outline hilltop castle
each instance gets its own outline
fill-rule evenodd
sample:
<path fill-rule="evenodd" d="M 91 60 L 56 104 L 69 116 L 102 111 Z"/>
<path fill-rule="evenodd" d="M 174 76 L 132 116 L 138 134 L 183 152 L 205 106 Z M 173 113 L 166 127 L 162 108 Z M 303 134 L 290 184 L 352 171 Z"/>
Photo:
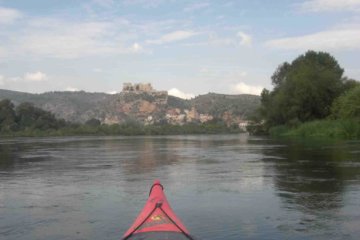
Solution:
<path fill-rule="evenodd" d="M 168 96 L 168 92 L 166 91 L 159 91 L 153 88 L 151 84 L 149 83 L 134 83 L 136 84 L 128 83 L 123 83 L 123 88 L 120 94 L 125 96 L 126 95 L 134 95 L 132 94 L 139 95 L 143 95 L 143 94 L 154 97 L 154 103 L 162 105 L 167 104 Z"/>
<path fill-rule="evenodd" d="M 122 92 L 153 92 L 155 91 L 150 83 L 139 83 L 135 84 L 129 83 L 124 83 L 123 86 Z"/>

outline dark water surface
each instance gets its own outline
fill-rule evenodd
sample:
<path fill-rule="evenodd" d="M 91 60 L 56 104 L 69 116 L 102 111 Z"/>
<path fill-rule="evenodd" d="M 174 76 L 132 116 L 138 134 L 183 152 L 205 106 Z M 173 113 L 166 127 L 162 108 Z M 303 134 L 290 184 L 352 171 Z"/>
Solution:
<path fill-rule="evenodd" d="M 244 135 L 216 135 L 208 136 L 128 137 L 84 137 L 0 139 L 0 239 L 12 240 L 98 239 L 119 239 L 132 222 L 144 204 L 152 182 L 156 177 L 162 181 L 169 201 L 177 215 L 183 220 L 191 233 L 199 239 L 338 239 L 360 239 L 360 141 L 303 142 L 251 137 Z"/>

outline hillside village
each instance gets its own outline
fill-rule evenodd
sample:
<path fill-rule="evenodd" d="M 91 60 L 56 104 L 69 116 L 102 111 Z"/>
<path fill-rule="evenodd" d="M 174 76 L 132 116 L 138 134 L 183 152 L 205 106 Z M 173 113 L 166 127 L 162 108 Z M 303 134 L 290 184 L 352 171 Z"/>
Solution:
<path fill-rule="evenodd" d="M 120 94 L 124 95 L 133 93 L 138 94 L 147 94 L 154 97 L 154 101 L 150 102 L 147 100 L 142 100 L 140 110 L 139 112 L 145 113 L 149 114 L 148 115 L 144 122 L 147 124 L 154 124 L 154 119 L 151 115 L 157 108 L 161 108 L 161 105 L 167 105 L 168 101 L 168 95 L 167 91 L 158 91 L 154 89 L 150 83 L 140 83 L 134 84 L 128 83 L 124 83 L 122 91 Z M 198 113 L 195 107 L 192 106 L 190 109 L 184 109 L 171 107 L 167 106 L 165 116 L 166 121 L 171 124 L 182 124 L 192 122 L 199 122 L 203 123 L 214 119 L 213 115 L 207 114 Z"/>
<path fill-rule="evenodd" d="M 225 111 L 220 115 L 216 115 L 200 111 L 194 104 L 187 104 L 187 106 L 173 106 L 168 102 L 169 98 L 167 91 L 159 91 L 153 88 L 150 83 L 141 83 L 133 84 L 124 82 L 122 91 L 119 94 L 115 107 L 118 111 L 106 117 L 103 121 L 108 124 L 121 122 L 124 114 L 128 117 L 132 117 L 148 125 L 163 122 L 171 124 L 182 125 L 186 123 L 205 123 L 217 119 L 222 119 L 228 126 L 235 124 L 242 128 L 246 128 L 247 122 L 243 116 L 235 116 L 231 111 Z"/>

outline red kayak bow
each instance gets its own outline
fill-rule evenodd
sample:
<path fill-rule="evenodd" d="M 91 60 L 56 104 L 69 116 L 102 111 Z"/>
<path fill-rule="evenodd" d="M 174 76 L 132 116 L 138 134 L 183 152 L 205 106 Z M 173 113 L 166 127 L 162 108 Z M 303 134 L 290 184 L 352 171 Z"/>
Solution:
<path fill-rule="evenodd" d="M 163 187 L 160 182 L 161 181 L 156 180 L 152 186 L 150 190 L 149 197 L 144 207 L 132 225 L 123 236 L 122 240 L 149 240 L 147 239 L 156 240 L 160 239 L 163 240 L 169 239 L 174 240 L 193 240 L 188 231 L 181 221 L 175 214 L 171 208 L 169 204 L 163 191 Z"/>

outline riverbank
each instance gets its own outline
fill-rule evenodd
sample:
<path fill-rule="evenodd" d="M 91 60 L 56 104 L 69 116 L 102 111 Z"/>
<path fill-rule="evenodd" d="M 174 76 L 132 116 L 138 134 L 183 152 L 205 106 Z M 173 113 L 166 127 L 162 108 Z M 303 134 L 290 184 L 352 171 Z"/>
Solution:
<path fill-rule="evenodd" d="M 360 121 L 355 119 L 341 119 L 337 120 L 320 120 L 308 122 L 299 125 L 295 127 L 282 126 L 278 126 L 270 128 L 269 132 L 270 136 L 277 137 L 292 137 L 315 138 L 327 138 L 350 139 L 360 139 Z"/>
<path fill-rule="evenodd" d="M 122 135 L 126 136 L 157 135 L 175 135 L 198 134 L 215 134 L 238 133 L 244 132 L 236 126 L 227 127 L 225 124 L 215 123 L 204 123 L 202 124 L 196 124 L 174 125 L 167 124 L 161 125 L 152 125 L 130 124 L 119 124 L 92 126 L 86 125 L 68 126 L 58 129 L 49 129 L 45 130 L 29 128 L 21 131 L 12 131 L 0 133 L 0 137 L 36 137 L 59 136 L 78 136 L 97 135 L 101 136 Z"/>

